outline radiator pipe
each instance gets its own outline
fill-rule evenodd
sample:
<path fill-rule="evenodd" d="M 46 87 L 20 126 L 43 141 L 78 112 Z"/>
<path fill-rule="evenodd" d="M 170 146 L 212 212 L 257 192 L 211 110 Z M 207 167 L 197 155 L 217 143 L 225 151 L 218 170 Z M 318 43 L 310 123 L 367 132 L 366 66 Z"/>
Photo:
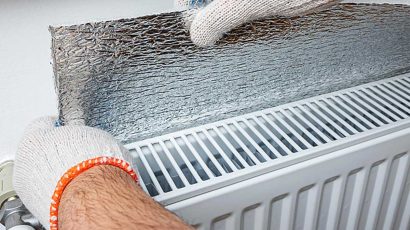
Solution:
<path fill-rule="evenodd" d="M 3 184 L 0 187 L 0 223 L 5 226 L 6 230 L 42 230 L 44 229 L 36 218 L 30 213 L 16 194 L 12 187 L 13 163 L 12 161 L 8 161 L 0 164 L 0 184 Z"/>

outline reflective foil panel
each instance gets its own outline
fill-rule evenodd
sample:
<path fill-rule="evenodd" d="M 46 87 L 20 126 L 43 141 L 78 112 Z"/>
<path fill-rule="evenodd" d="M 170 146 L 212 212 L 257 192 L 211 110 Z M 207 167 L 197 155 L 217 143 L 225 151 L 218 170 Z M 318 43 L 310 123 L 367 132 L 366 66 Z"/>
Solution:
<path fill-rule="evenodd" d="M 410 70 L 410 7 L 399 5 L 367 5 L 341 4 L 324 11 L 293 18 L 272 18 L 249 23 L 229 33 L 214 46 L 200 49 L 191 43 L 183 18 L 182 13 L 178 12 L 120 20 L 50 28 L 52 35 L 52 48 L 57 92 L 59 97 L 60 119 L 65 123 L 80 123 L 104 129 L 126 143 L 263 109 L 393 76 Z"/>

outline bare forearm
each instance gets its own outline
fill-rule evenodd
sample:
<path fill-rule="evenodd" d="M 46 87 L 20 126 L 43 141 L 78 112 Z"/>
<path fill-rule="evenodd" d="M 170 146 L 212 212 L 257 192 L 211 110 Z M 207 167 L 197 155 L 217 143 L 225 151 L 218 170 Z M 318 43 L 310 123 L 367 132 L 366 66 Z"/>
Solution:
<path fill-rule="evenodd" d="M 165 209 L 146 194 L 132 179 L 128 174 L 120 169 L 113 166 L 97 166 L 88 170 L 81 174 L 68 185 L 62 196 L 59 211 L 59 229 L 64 230 L 74 229 L 78 230 L 87 229 L 192 229 L 178 217 Z"/>

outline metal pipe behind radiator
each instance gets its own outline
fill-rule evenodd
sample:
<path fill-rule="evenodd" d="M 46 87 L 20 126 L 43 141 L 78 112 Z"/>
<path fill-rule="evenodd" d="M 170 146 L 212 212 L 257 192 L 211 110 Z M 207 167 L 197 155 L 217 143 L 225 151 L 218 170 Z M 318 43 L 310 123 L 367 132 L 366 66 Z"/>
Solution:
<path fill-rule="evenodd" d="M 26 208 L 22 202 L 18 197 L 13 189 L 12 183 L 13 167 L 13 161 L 8 161 L 0 164 L 0 223 L 8 230 L 42 230 L 44 229 L 39 222 Z"/>

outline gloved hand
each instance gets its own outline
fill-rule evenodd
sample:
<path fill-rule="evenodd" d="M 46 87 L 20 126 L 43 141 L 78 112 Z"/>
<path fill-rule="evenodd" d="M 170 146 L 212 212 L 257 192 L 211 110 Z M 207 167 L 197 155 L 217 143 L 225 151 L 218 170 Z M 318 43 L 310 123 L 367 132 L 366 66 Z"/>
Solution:
<path fill-rule="evenodd" d="M 223 34 L 242 24 L 255 20 L 271 16 L 296 16 L 305 14 L 316 8 L 333 4 L 338 2 L 340 0 L 214 0 L 205 7 L 198 10 L 198 12 L 191 18 L 192 22 L 188 22 L 191 39 L 197 46 L 208 46 L 213 44 L 223 36 Z M 187 5 L 192 4 L 193 0 L 178 0 L 176 4 L 183 4 Z M 200 2 L 209 1 L 205 0 L 197 0 Z"/>
<path fill-rule="evenodd" d="M 109 134 L 101 130 L 89 127 L 81 126 L 71 126 L 55 127 L 56 118 L 46 117 L 34 121 L 27 129 L 16 154 L 13 181 L 16 192 L 26 206 L 39 221 L 49 230 L 49 218 L 51 198 L 56 187 L 57 183 L 67 170 L 83 161 L 101 156 L 114 156 L 121 159 L 127 158 L 127 151 Z"/>

